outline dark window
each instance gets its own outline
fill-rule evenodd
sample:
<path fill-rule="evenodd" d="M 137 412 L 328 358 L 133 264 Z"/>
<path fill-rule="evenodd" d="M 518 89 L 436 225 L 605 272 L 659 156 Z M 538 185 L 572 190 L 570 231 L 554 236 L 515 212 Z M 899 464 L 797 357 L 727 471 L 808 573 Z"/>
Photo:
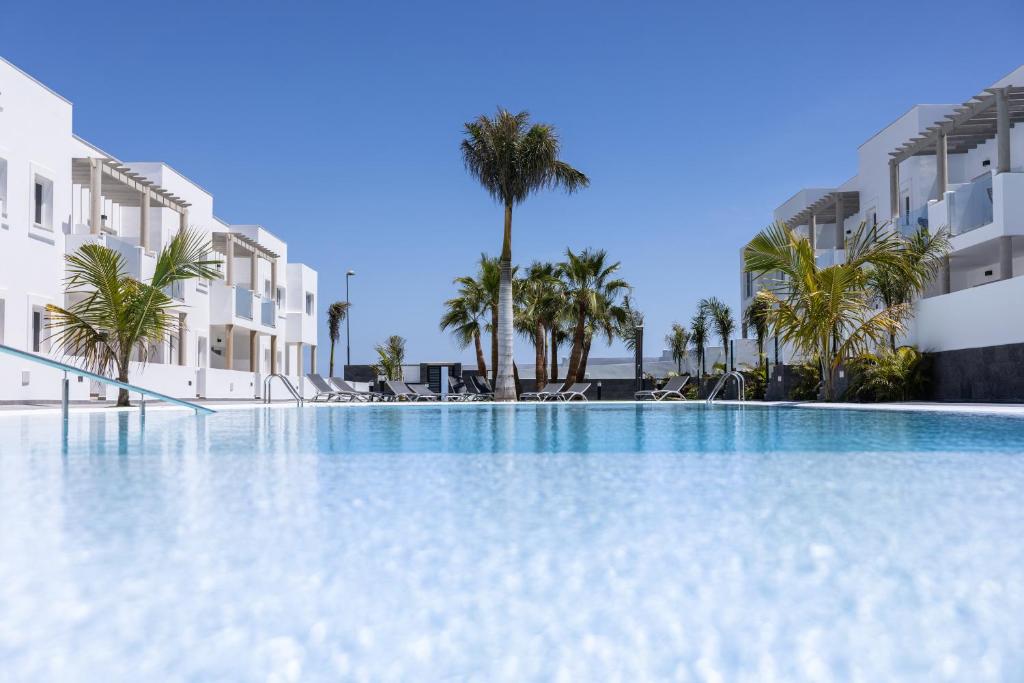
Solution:
<path fill-rule="evenodd" d="M 43 220 L 44 187 L 41 183 L 37 182 L 34 185 L 34 222 L 37 224 L 42 224 Z"/>
<path fill-rule="evenodd" d="M 905 203 L 904 222 L 905 226 L 910 224 L 910 215 L 909 217 L 910 209 L 910 198 L 908 194 L 905 198 Z"/>
<path fill-rule="evenodd" d="M 42 313 L 34 310 L 32 320 L 32 350 L 39 353 L 41 342 L 42 318 Z"/>

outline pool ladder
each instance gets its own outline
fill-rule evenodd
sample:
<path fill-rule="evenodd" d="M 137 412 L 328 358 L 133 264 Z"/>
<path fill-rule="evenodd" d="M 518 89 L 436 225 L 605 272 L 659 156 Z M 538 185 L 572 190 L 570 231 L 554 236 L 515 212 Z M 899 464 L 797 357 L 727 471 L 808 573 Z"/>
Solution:
<path fill-rule="evenodd" d="M 300 407 L 304 404 L 304 400 L 302 396 L 286 376 L 278 373 L 270 374 L 264 379 L 263 390 L 264 403 L 270 403 L 271 399 L 271 391 L 270 391 L 272 380 L 276 378 L 282 382 L 296 403 Z"/>
<path fill-rule="evenodd" d="M 738 392 L 738 401 L 745 401 L 745 379 L 739 371 L 733 370 L 723 375 L 714 387 L 705 402 L 709 405 L 716 399 L 718 395 L 725 386 L 729 378 L 735 379 Z"/>

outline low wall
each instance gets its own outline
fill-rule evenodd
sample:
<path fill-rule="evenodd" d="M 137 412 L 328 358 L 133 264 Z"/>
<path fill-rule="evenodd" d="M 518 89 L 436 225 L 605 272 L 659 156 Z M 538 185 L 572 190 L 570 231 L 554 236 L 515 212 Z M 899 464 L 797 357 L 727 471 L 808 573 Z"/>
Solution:
<path fill-rule="evenodd" d="M 255 373 L 244 371 L 209 368 L 199 370 L 199 380 L 202 397 L 212 399 L 233 399 L 250 400 L 257 396 L 260 391 L 261 383 Z"/>
<path fill-rule="evenodd" d="M 973 349 L 1020 343 L 1024 343 L 1024 317 L 1019 312 L 1021 303 L 1024 299 L 1024 276 L 1021 276 L 920 300 L 915 305 L 915 315 L 911 328 L 910 342 L 916 344 L 922 352 L 941 352 L 962 349 Z"/>
<path fill-rule="evenodd" d="M 60 401 L 63 375 L 62 371 L 3 354 L 0 357 L 0 400 L 9 401 Z M 90 382 L 69 373 L 69 396 L 71 400 L 89 400 Z"/>
<path fill-rule="evenodd" d="M 132 362 L 129 367 L 129 383 L 174 397 L 189 400 L 195 399 L 198 395 L 198 368 L 194 367 L 154 363 L 141 364 Z M 118 388 L 110 385 L 102 384 L 101 393 L 109 400 L 116 400 L 118 393 Z"/>
<path fill-rule="evenodd" d="M 931 380 L 928 390 L 928 398 L 937 401 L 966 402 L 1001 402 L 1024 403 L 1024 342 L 978 348 L 952 350 L 928 354 L 931 361 Z"/>

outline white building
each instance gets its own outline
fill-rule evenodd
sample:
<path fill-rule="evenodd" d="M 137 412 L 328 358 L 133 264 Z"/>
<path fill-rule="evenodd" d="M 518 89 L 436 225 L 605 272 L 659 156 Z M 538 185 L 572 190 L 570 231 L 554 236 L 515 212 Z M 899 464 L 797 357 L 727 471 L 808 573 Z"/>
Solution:
<path fill-rule="evenodd" d="M 1024 296 L 1024 155 L 1024 126 L 1014 125 L 1024 120 L 1024 65 L 960 105 L 916 105 L 859 147 L 856 175 L 838 187 L 802 189 L 775 210 L 773 220 L 787 223 L 814 242 L 820 266 L 842 261 L 844 240 L 859 224 L 888 225 L 907 234 L 921 227 L 950 230 L 952 247 L 945 269 L 918 303 L 907 341 L 926 351 L 957 352 L 961 363 L 989 349 L 1024 344 L 1024 317 L 1017 313 Z M 740 252 L 741 303 L 744 311 L 762 284 L 744 271 Z M 980 398 L 978 388 L 994 382 L 962 377 L 962 398 Z M 790 360 L 783 349 L 780 360 Z"/>
<path fill-rule="evenodd" d="M 124 162 L 72 134 L 72 104 L 0 58 L 0 343 L 66 360 L 48 338 L 46 304 L 64 305 L 64 257 L 86 243 L 102 244 L 120 253 L 131 276 L 145 280 L 152 276 L 157 254 L 181 228 L 201 232 L 210 242 L 215 257 L 222 259 L 222 279 L 186 281 L 172 291 L 183 331 L 156 350 L 146 363 L 135 363 L 129 376 L 132 383 L 182 398 L 257 398 L 264 378 L 269 372 L 289 375 L 297 386 L 305 370 L 315 370 L 317 272 L 302 264 L 289 262 L 287 245 L 261 225 L 229 225 L 215 216 L 212 194 L 162 162 Z M 60 394 L 59 372 L 0 353 L 0 400 L 58 399 Z M 72 399 L 106 395 L 107 388 L 80 381 L 72 382 Z M 311 369 L 303 366 L 308 351 Z"/>

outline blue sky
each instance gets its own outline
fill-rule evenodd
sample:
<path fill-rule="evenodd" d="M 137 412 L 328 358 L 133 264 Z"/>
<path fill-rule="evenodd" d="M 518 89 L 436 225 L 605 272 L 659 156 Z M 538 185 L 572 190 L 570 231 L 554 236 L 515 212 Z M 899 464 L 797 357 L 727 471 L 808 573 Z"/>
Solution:
<path fill-rule="evenodd" d="M 344 296 L 344 271 L 353 268 L 353 362 L 371 361 L 373 344 L 394 333 L 407 337 L 410 360 L 471 360 L 436 329 L 453 277 L 472 272 L 479 253 L 500 248 L 501 211 L 464 171 L 458 149 L 463 123 L 502 104 L 559 127 L 565 159 L 591 176 L 592 187 L 577 195 L 542 194 L 515 211 L 513 252 L 517 262 L 558 259 L 566 248 L 602 247 L 618 260 L 647 319 L 647 355 L 656 354 L 672 321 L 688 321 L 699 298 L 716 295 L 737 306 L 739 247 L 770 219 L 772 209 L 801 187 L 835 185 L 854 174 L 856 146 L 917 102 L 961 102 L 1024 62 L 1019 35 L 1024 3 L 999 0 L 968 8 L 963 2 L 862 2 L 854 3 L 621 3 L 289 3 L 270 2 L 82 3 L 7 3 L 0 26 L 0 54 L 74 102 L 76 133 L 121 158 L 165 161 L 214 193 L 216 213 L 228 222 L 262 224 L 289 242 L 290 258 L 308 263 L 320 272 L 320 309 Z M 519 341 L 517 358 L 533 358 L 526 341 Z M 326 361 L 327 334 L 321 325 L 321 361 Z M 620 346 L 594 355 L 621 354 Z"/>

